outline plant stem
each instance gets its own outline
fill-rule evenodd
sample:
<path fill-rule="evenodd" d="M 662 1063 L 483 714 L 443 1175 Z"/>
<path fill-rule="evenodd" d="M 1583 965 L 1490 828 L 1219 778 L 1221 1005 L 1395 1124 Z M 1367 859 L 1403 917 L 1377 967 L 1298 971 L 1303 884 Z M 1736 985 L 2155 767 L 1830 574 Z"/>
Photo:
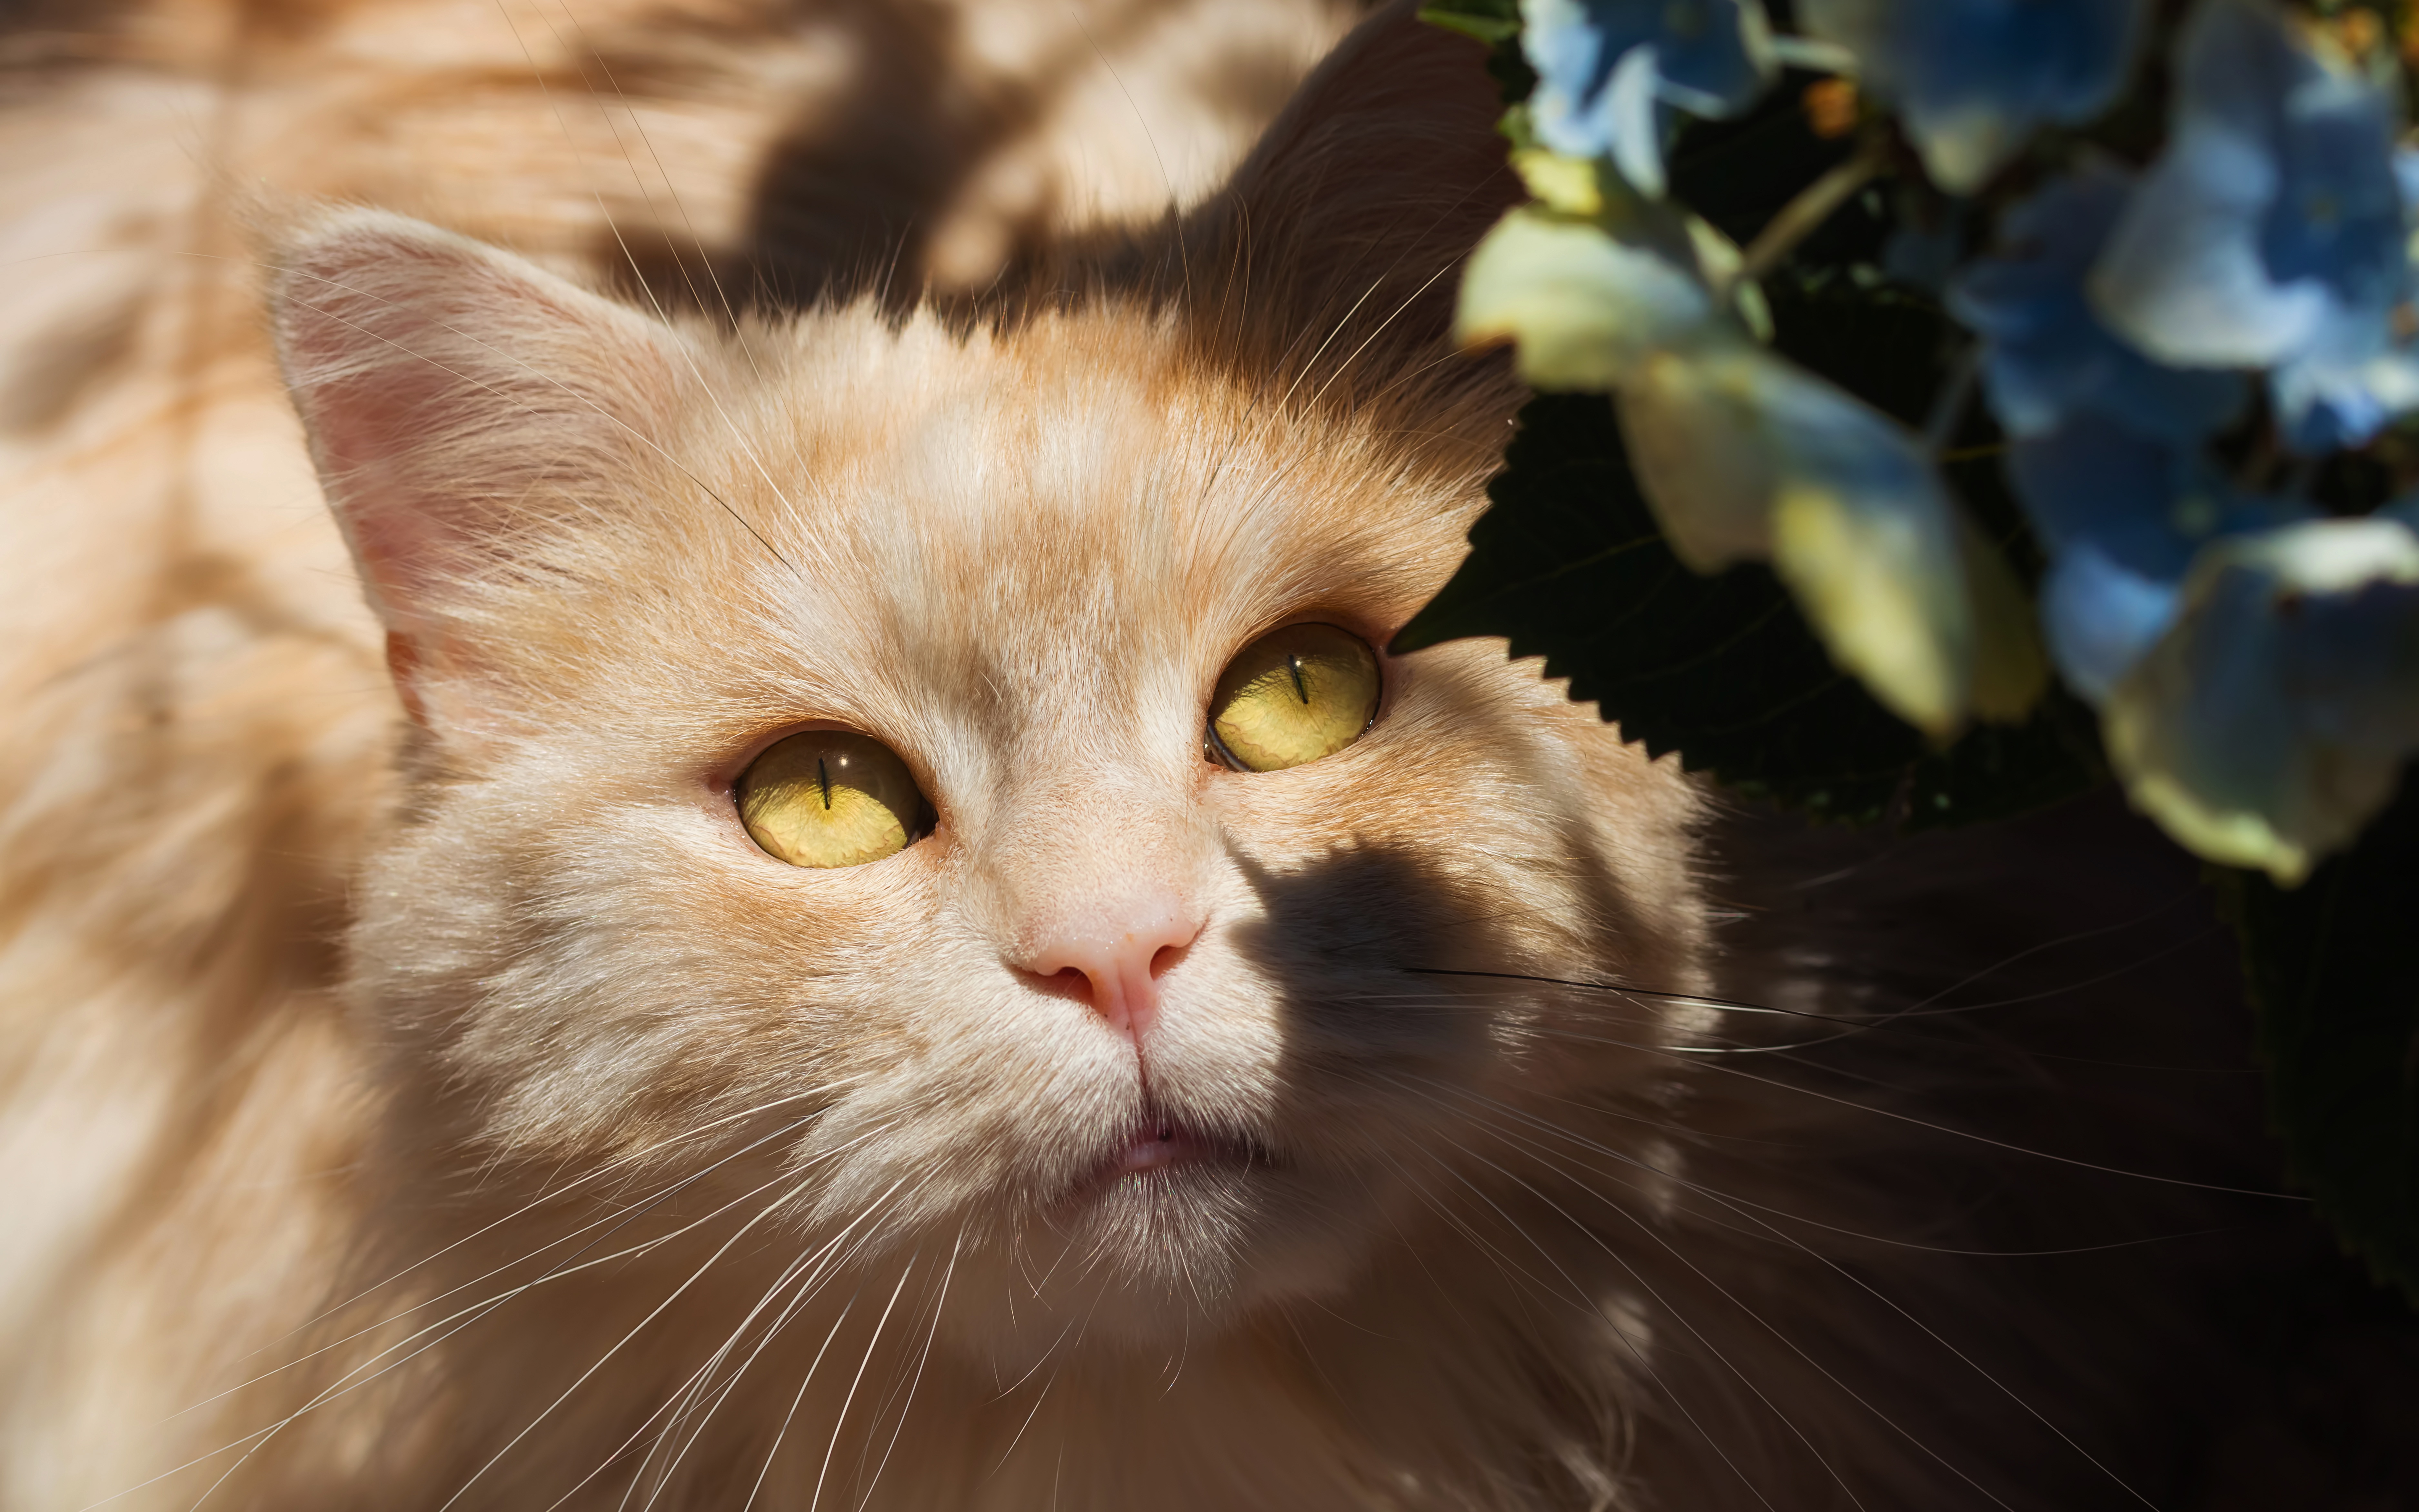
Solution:
<path fill-rule="evenodd" d="M 1969 346 L 1959 357 L 1935 402 L 1925 427 L 1925 445 L 1927 450 L 1945 461 L 1945 453 L 1968 408 L 1980 363 L 1981 349 L 1979 343 Z"/>
<path fill-rule="evenodd" d="M 1737 276 L 1740 281 L 1759 280 L 1781 264 L 1795 247 L 1878 174 L 1886 159 L 1879 143 L 1869 142 L 1855 154 L 1796 194 L 1763 229 L 1745 252 Z"/>

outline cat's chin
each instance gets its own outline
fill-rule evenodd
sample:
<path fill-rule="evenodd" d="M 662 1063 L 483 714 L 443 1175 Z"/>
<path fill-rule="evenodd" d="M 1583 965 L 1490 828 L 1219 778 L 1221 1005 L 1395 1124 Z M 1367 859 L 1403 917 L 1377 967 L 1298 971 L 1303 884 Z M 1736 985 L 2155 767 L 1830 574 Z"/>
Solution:
<path fill-rule="evenodd" d="M 1271 1307 L 1341 1291 L 1361 1265 L 1379 1214 L 1364 1192 L 1358 1198 L 1327 1175 L 1307 1172 L 1257 1144 L 1154 1118 L 1135 1126 L 1117 1148 L 1060 1197 L 1022 1225 L 1011 1241 L 972 1262 L 949 1306 L 951 1337 L 998 1367 L 1022 1370 L 1079 1355 L 1148 1355 L 1206 1342 Z"/>

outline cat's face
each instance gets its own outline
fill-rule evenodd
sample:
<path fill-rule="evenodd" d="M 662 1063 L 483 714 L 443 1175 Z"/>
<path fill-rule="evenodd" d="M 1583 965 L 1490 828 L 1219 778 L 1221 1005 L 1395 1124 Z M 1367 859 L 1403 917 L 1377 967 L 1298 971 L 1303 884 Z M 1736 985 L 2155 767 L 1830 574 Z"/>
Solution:
<path fill-rule="evenodd" d="M 399 1142 L 446 1200 L 580 1181 L 787 1263 L 947 1253 L 956 1334 L 1014 1354 L 1073 1339 L 1163 1343 L 1271 1301 L 1333 1291 L 1376 1249 L 1545 1163 L 1533 1132 L 1567 1099 L 1651 1110 L 1676 1029 L 1655 1001 L 1560 984 L 1613 980 L 1683 993 L 1699 984 L 1692 791 L 1489 643 L 1388 658 L 1381 648 L 1453 570 L 1510 409 L 1504 384 L 1353 378 L 1355 403 L 1199 361 L 1179 318 L 1113 301 L 965 335 L 858 308 L 732 339 L 651 322 L 497 254 L 392 217 L 352 213 L 308 227 L 289 255 L 280 335 L 316 452 L 383 619 L 421 748 L 407 821 L 362 887 L 356 988 L 391 1043 Z M 1225 760 L 1207 736 L 1228 668 L 1265 637 L 1301 625 L 1378 683 L 1296 765 Z M 894 758 L 891 843 L 816 867 L 741 813 L 782 742 L 821 731 L 870 739 Z M 830 803 L 812 761 L 785 779 Z"/>

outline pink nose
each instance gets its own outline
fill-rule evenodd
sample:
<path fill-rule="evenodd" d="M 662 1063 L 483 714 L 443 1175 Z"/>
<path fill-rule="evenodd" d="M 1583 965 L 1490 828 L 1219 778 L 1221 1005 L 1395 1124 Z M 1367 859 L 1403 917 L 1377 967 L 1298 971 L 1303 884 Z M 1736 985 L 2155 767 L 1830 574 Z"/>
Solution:
<path fill-rule="evenodd" d="M 1157 980 L 1200 933 L 1199 918 L 1171 895 L 1132 895 L 1117 904 L 1069 915 L 1042 930 L 1022 965 L 1026 971 L 1050 980 L 1088 1002 L 1108 1025 L 1139 1043 L 1156 1020 L 1158 1009 Z"/>

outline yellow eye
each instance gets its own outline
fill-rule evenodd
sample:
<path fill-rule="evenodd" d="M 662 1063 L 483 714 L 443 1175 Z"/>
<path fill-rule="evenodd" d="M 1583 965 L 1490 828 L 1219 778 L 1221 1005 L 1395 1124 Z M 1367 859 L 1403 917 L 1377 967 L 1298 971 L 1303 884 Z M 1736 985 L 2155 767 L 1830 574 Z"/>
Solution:
<path fill-rule="evenodd" d="M 739 779 L 735 791 L 743 823 L 760 846 L 773 856 L 803 868 L 835 868 L 864 864 L 900 852 L 921 831 L 924 802 L 905 764 L 886 747 L 865 735 L 837 731 L 815 731 L 786 737 L 762 753 Z"/>
<path fill-rule="evenodd" d="M 1376 656 L 1363 640 L 1333 625 L 1302 623 L 1281 629 L 1252 642 L 1239 654 L 1219 680 L 1211 701 L 1206 748 L 1210 758 L 1245 771 L 1273 771 L 1318 760 L 1348 746 L 1368 728 L 1379 701 L 1380 684 Z"/>

